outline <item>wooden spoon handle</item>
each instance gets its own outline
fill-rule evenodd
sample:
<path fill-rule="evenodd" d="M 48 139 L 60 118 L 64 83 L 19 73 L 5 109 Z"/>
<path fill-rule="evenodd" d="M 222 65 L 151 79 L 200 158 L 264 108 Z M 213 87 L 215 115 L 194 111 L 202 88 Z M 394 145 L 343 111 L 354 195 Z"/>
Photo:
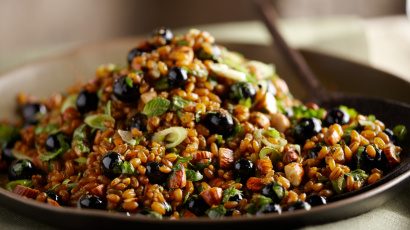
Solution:
<path fill-rule="evenodd" d="M 321 85 L 319 81 L 305 61 L 301 54 L 297 51 L 289 46 L 284 39 L 280 33 L 276 25 L 277 18 L 277 14 L 272 3 L 272 0 L 253 0 L 258 10 L 262 17 L 263 21 L 265 25 L 268 29 L 272 36 L 276 45 L 277 45 L 279 50 L 294 70 L 299 78 L 307 88 L 313 100 L 320 100 L 325 98 L 329 96 L 329 95 Z"/>

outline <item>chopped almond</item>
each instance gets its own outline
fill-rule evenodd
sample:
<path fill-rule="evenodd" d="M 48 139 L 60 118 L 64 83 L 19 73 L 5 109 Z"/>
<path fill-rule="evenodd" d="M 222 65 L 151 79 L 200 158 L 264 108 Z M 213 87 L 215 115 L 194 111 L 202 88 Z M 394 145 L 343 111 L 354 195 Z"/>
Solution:
<path fill-rule="evenodd" d="M 273 168 L 272 161 L 267 157 L 262 159 L 257 160 L 257 161 L 256 165 L 258 170 L 263 174 L 265 175 L 266 174 L 272 170 Z"/>
<path fill-rule="evenodd" d="M 185 169 L 183 165 L 180 165 L 180 169 L 173 172 L 171 176 L 170 175 L 169 184 L 169 188 L 173 189 L 182 188 L 186 186 L 186 174 Z"/>
<path fill-rule="evenodd" d="M 219 148 L 219 165 L 222 169 L 226 169 L 230 168 L 233 164 L 234 162 L 234 157 L 233 152 L 231 149 L 223 148 Z"/>
<path fill-rule="evenodd" d="M 18 185 L 13 189 L 13 193 L 15 193 L 21 196 L 23 196 L 34 199 L 34 197 L 35 199 L 40 192 L 41 191 L 20 185 Z"/>
<path fill-rule="evenodd" d="M 201 192 L 201 196 L 209 206 L 216 205 L 220 204 L 220 203 L 222 199 L 222 192 L 223 192 L 222 188 L 216 187 L 212 187 Z"/>

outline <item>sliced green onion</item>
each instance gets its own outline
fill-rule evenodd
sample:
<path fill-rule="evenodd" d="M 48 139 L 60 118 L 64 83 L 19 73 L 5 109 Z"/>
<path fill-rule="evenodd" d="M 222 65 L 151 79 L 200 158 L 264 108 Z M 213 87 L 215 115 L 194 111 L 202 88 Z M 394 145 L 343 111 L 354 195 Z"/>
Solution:
<path fill-rule="evenodd" d="M 115 123 L 115 119 L 109 115 L 105 114 L 94 114 L 96 115 L 91 115 L 87 116 L 84 120 L 85 123 L 92 128 L 103 130 L 107 130 L 107 126 L 113 126 Z"/>
<path fill-rule="evenodd" d="M 217 76 L 230 79 L 236 81 L 240 81 L 242 82 L 247 80 L 246 75 L 246 73 L 230 68 L 228 65 L 219 63 L 211 63 L 209 66 L 210 68 Z"/>
<path fill-rule="evenodd" d="M 32 186 L 32 182 L 31 180 L 27 180 L 23 179 L 24 180 L 17 180 L 8 182 L 5 187 L 8 191 L 13 191 L 14 189 L 17 185 L 21 185 L 26 187 L 30 187 Z"/>
<path fill-rule="evenodd" d="M 153 135 L 152 140 L 156 142 L 163 142 L 168 143 L 164 145 L 167 148 L 172 148 L 177 146 L 181 143 L 186 139 L 188 133 L 186 129 L 182 127 L 171 127 L 158 132 L 157 132 Z"/>
<path fill-rule="evenodd" d="M 119 130 L 117 131 L 123 141 L 133 146 L 137 144 L 137 140 L 133 139 L 132 133 L 129 131 L 121 130 Z"/>
<path fill-rule="evenodd" d="M 76 107 L 76 103 L 77 97 L 79 95 L 73 94 L 75 95 L 69 95 L 64 101 L 60 109 L 60 112 L 63 113 L 66 109 L 70 108 L 74 108 Z"/>
<path fill-rule="evenodd" d="M 399 141 L 403 141 L 405 138 L 407 134 L 407 128 L 403 125 L 398 125 L 394 127 L 393 130 L 394 135 L 397 136 L 397 137 Z"/>

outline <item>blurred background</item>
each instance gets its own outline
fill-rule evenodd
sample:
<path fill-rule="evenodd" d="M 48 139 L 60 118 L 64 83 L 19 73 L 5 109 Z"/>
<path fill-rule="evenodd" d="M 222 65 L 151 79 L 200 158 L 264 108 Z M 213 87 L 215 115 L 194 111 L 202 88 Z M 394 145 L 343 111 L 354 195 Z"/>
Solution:
<path fill-rule="evenodd" d="M 164 25 L 173 29 L 195 27 L 207 29 L 218 38 L 251 43 L 270 43 L 270 37 L 262 24 L 258 22 L 259 18 L 249 0 L 174 0 L 170 1 L 162 0 L 36 0 L 0 0 L 0 72 L 37 58 L 64 51 L 81 44 L 127 36 L 146 35 L 155 27 Z M 275 0 L 276 7 L 283 18 L 280 25 L 286 37 L 294 46 L 312 49 L 370 64 L 394 73 L 402 77 L 410 77 L 410 21 L 405 17 L 406 1 L 402 0 Z"/>

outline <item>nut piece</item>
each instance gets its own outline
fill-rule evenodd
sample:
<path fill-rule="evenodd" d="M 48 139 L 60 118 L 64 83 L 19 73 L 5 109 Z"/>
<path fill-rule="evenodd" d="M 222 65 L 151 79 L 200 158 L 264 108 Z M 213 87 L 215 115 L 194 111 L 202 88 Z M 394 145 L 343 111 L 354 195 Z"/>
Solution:
<path fill-rule="evenodd" d="M 271 114 L 270 118 L 270 122 L 271 126 L 280 132 L 283 133 L 287 130 L 290 126 L 291 125 L 289 120 L 284 114 L 278 113 L 273 113 L 275 114 Z"/>
<path fill-rule="evenodd" d="M 289 163 L 298 161 L 299 155 L 294 145 L 291 145 L 287 144 L 284 148 L 283 158 L 282 160 L 284 164 L 289 164 Z"/>
<path fill-rule="evenodd" d="M 225 169 L 227 169 L 231 167 L 234 162 L 234 157 L 233 152 L 231 149 L 225 148 L 219 148 L 219 164 L 220 168 Z"/>
<path fill-rule="evenodd" d="M 169 179 L 169 188 L 172 189 L 182 188 L 186 186 L 186 173 L 185 169 L 183 165 L 180 165 L 180 169 L 173 172 L 171 175 Z"/>
<path fill-rule="evenodd" d="M 202 163 L 206 164 L 210 162 L 212 158 L 213 154 L 211 152 L 207 151 L 198 151 L 193 154 L 193 159 L 191 160 L 195 163 Z"/>
<path fill-rule="evenodd" d="M 13 193 L 15 193 L 21 196 L 23 196 L 34 199 L 35 197 L 36 199 L 37 195 L 41 192 L 38 190 L 34 189 L 20 185 L 18 185 L 13 189 Z"/>
<path fill-rule="evenodd" d="M 261 178 L 254 177 L 250 177 L 247 181 L 246 185 L 248 189 L 253 191 L 256 192 L 261 190 L 264 186 L 263 182 Z"/>
<path fill-rule="evenodd" d="M 257 160 L 256 164 L 257 168 L 261 173 L 261 174 L 265 175 L 269 172 L 272 171 L 273 167 L 272 162 L 270 159 L 270 158 L 267 157 L 262 159 Z"/>
<path fill-rule="evenodd" d="M 332 125 L 331 125 L 325 134 L 325 142 L 330 145 L 334 145 L 338 143 L 341 140 L 343 133 L 342 127 L 338 124 L 334 124 Z"/>
<path fill-rule="evenodd" d="M 216 205 L 218 205 L 222 200 L 222 192 L 223 192 L 222 188 L 218 187 L 211 187 L 213 188 L 209 188 L 201 192 L 200 195 L 205 201 L 209 206 Z"/>
<path fill-rule="evenodd" d="M 401 150 L 399 147 L 396 147 L 392 145 L 389 145 L 383 149 L 383 153 L 384 153 L 390 165 L 392 166 L 396 165 L 400 163 L 400 159 L 399 154 Z"/>
<path fill-rule="evenodd" d="M 285 175 L 292 185 L 296 187 L 299 186 L 302 180 L 304 174 L 304 170 L 302 166 L 302 164 L 293 162 L 284 167 Z"/>

